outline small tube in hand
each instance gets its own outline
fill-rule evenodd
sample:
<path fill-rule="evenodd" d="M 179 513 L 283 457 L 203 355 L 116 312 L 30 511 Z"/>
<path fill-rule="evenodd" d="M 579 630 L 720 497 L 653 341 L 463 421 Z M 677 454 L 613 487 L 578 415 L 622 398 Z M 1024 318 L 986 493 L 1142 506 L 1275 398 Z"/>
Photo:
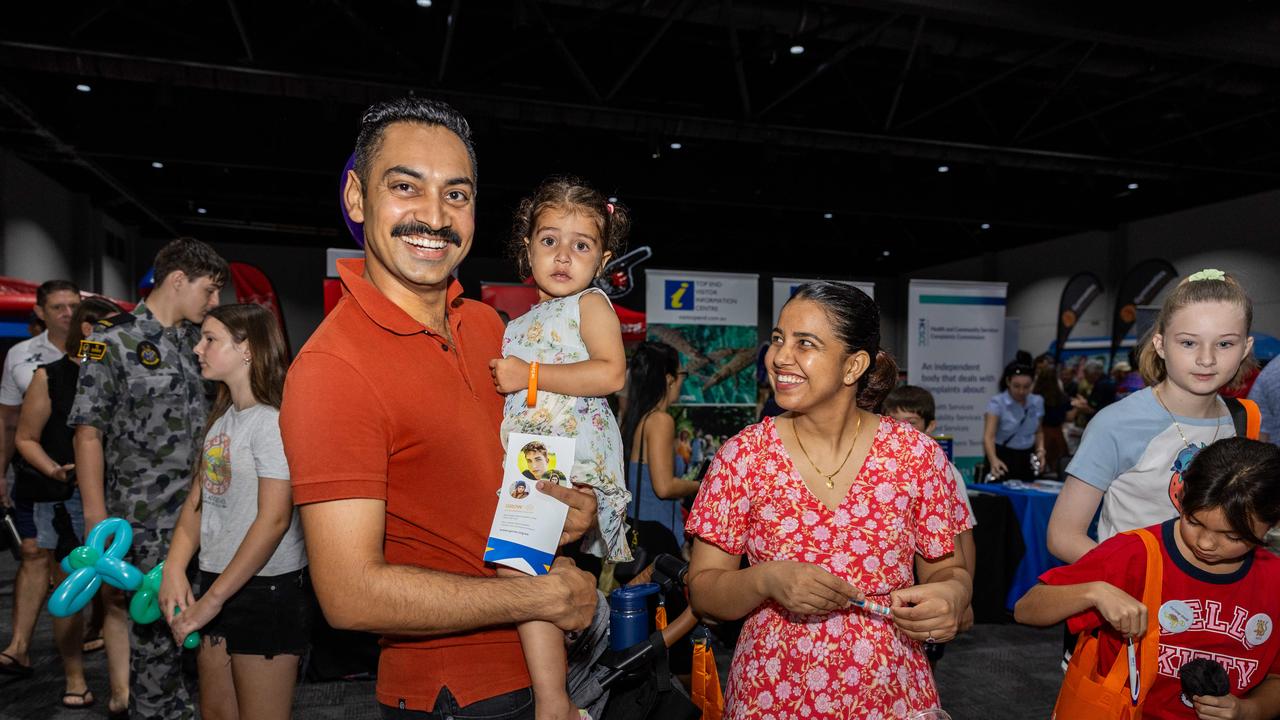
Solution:
<path fill-rule="evenodd" d="M 865 600 L 856 600 L 852 602 L 853 605 L 873 614 L 888 618 L 892 616 L 892 612 L 890 607 L 876 603 L 872 601 L 863 599 Z"/>

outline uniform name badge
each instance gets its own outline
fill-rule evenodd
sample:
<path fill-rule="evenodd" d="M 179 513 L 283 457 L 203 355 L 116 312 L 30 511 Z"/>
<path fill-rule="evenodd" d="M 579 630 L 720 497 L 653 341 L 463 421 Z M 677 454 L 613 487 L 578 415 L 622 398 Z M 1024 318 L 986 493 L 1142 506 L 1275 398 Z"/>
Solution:
<path fill-rule="evenodd" d="M 483 558 L 487 562 L 509 567 L 531 575 L 542 575 L 550 572 L 568 511 L 568 505 L 536 489 L 537 481 L 542 480 L 567 486 L 575 457 L 576 438 L 510 433 L 508 438 L 503 476 L 496 509 Z"/>
<path fill-rule="evenodd" d="M 150 369 L 159 365 L 161 361 L 160 353 L 157 347 L 152 343 L 148 341 L 143 341 L 137 345 L 136 353 L 139 363 Z"/>

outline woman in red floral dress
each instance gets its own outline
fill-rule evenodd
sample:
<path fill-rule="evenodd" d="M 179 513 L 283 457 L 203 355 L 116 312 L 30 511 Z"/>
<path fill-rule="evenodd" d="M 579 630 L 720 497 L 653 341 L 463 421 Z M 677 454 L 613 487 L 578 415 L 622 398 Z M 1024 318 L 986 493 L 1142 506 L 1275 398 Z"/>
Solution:
<path fill-rule="evenodd" d="M 953 537 L 964 530 L 954 519 L 966 517 L 939 446 L 915 429 L 872 413 L 896 380 L 895 362 L 879 348 L 879 312 L 873 300 L 846 284 L 820 282 L 803 285 L 782 310 L 765 362 L 779 405 L 790 412 L 747 428 L 721 447 L 708 472 L 686 528 L 696 537 L 689 576 L 691 603 L 699 614 L 724 621 L 747 616 L 730 671 L 725 718 L 735 719 L 902 718 L 940 704 L 921 642 L 951 640 L 971 595 L 971 579 L 953 548 Z M 852 605 L 863 599 L 893 608 L 889 618 Z M 738 569 L 744 551 L 752 566 Z M 913 585 L 913 568 L 921 584 Z"/>

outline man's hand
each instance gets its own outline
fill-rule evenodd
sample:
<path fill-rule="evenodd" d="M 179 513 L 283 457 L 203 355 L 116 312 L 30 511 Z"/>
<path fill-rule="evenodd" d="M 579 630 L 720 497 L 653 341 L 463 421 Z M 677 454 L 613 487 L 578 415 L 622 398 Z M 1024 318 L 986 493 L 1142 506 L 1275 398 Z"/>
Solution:
<path fill-rule="evenodd" d="M 559 597 L 552 604 L 553 612 L 545 619 L 566 632 L 582 631 L 591 625 L 597 600 L 596 583 L 594 576 L 577 568 L 571 559 L 559 557 L 554 562 L 551 572 L 547 576 L 560 584 Z"/>
<path fill-rule="evenodd" d="M 578 486 L 567 488 L 540 479 L 536 486 L 538 490 L 568 505 L 569 510 L 559 544 L 563 546 L 580 538 L 597 523 L 597 501 L 594 491 L 588 487 Z"/>
<path fill-rule="evenodd" d="M 496 389 L 502 394 L 510 394 L 527 388 L 529 384 L 529 363 L 513 355 L 499 359 L 492 359 L 489 364 Z"/>

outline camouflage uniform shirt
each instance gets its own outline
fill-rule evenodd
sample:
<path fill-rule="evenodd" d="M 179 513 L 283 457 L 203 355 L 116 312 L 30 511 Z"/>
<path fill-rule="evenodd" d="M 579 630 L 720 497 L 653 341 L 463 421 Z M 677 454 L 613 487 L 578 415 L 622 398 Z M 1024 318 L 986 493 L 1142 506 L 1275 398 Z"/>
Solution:
<path fill-rule="evenodd" d="M 194 348 L 199 339 L 199 327 L 185 321 L 166 329 L 149 310 L 140 304 L 135 311 L 100 321 L 84 347 L 87 352 L 80 371 L 76 397 L 67 423 L 72 426 L 89 425 L 102 431 L 106 482 L 106 507 L 108 515 L 126 518 L 137 528 L 172 531 L 191 484 L 193 461 L 201 445 L 210 402 L 210 384 L 202 379 Z"/>

